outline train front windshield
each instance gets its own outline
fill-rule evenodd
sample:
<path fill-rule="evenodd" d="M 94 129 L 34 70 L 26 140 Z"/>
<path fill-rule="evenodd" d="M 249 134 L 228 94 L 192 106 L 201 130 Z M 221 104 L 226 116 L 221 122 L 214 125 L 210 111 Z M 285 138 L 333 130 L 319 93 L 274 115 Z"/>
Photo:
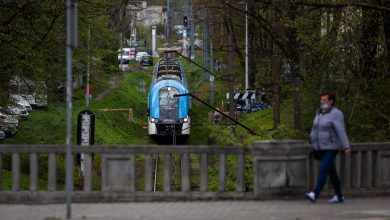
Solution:
<path fill-rule="evenodd" d="M 164 87 L 166 88 L 162 88 L 159 93 L 160 103 L 160 108 L 167 109 L 178 108 L 179 104 L 178 102 L 179 98 L 178 97 L 174 97 L 174 95 L 179 94 L 179 92 L 176 88 L 170 87 Z"/>

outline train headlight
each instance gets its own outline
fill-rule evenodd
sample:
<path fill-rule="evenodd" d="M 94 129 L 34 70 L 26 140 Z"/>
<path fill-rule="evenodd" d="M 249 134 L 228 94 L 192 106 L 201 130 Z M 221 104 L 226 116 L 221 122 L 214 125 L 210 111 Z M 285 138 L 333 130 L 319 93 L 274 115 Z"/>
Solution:
<path fill-rule="evenodd" d="M 183 119 L 184 124 L 185 123 L 188 123 L 189 121 L 189 117 L 187 117 Z"/>
<path fill-rule="evenodd" d="M 153 118 L 151 118 L 150 121 L 151 123 L 155 123 L 155 119 Z"/>

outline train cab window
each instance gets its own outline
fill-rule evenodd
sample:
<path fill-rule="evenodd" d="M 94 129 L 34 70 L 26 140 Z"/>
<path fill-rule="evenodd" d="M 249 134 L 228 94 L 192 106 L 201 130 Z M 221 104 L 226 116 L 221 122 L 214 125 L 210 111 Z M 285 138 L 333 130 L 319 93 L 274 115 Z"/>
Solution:
<path fill-rule="evenodd" d="M 181 77 L 177 75 L 173 74 L 163 74 L 159 76 L 158 75 L 157 81 L 168 79 L 171 79 L 181 81 Z"/>
<path fill-rule="evenodd" d="M 178 97 L 174 97 L 175 94 L 179 94 L 179 92 L 176 88 L 170 87 L 165 87 L 161 89 L 159 93 L 160 103 L 160 108 L 173 108 L 178 107 L 178 102 L 179 98 Z"/>
<path fill-rule="evenodd" d="M 171 64 L 164 62 L 160 64 L 157 70 L 157 81 L 168 79 L 171 79 L 181 81 L 182 79 L 181 73 L 181 69 L 180 65 L 175 64 Z"/>

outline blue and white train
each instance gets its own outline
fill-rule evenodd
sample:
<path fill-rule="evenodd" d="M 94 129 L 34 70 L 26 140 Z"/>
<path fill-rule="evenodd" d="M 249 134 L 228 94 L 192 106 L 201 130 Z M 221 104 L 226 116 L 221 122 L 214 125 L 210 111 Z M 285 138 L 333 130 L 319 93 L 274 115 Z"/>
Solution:
<path fill-rule="evenodd" d="M 189 93 L 187 81 L 185 74 L 184 67 L 179 60 L 170 58 L 160 60 L 156 65 L 155 65 L 151 84 L 148 97 L 148 132 L 150 136 L 190 136 L 190 100 L 189 96 L 173 97 L 177 94 L 184 94 Z"/>

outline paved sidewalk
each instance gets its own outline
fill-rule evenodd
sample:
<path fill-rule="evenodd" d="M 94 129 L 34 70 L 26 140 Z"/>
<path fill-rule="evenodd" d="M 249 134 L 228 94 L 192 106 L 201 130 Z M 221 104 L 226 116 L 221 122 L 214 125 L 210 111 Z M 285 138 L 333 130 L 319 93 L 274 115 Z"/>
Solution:
<path fill-rule="evenodd" d="M 356 198 L 347 200 L 344 204 L 329 205 L 323 199 L 314 204 L 304 200 L 295 200 L 287 201 L 279 200 L 257 201 L 235 201 L 199 202 L 159 202 L 137 203 L 127 203 L 73 204 L 72 209 L 72 219 L 115 220 L 226 220 L 257 220 L 261 219 L 284 220 L 311 220 L 315 219 L 334 220 L 342 219 L 375 220 L 390 220 L 390 197 L 385 197 L 381 198 Z M 65 219 L 65 205 L 61 204 L 54 205 L 0 205 L 0 220 L 27 220 L 59 220 Z"/>

